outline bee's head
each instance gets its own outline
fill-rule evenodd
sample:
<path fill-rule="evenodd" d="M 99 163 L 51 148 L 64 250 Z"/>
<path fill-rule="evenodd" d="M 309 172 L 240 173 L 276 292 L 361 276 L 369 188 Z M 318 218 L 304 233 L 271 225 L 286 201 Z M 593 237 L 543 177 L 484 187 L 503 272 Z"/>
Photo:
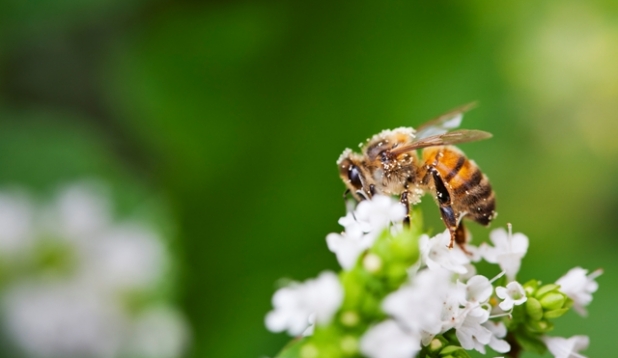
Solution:
<path fill-rule="evenodd" d="M 362 164 L 362 158 L 347 148 L 337 162 L 339 169 L 339 173 L 341 178 L 355 198 L 360 201 L 371 198 L 375 191 L 375 186 L 369 183 L 368 182 L 364 167 Z"/>

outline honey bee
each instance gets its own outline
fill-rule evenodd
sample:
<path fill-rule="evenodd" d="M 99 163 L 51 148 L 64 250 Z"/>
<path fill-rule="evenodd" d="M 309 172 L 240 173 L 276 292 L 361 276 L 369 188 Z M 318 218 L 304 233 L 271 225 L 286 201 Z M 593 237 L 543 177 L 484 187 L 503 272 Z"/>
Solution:
<path fill-rule="evenodd" d="M 442 220 L 450 232 L 451 240 L 448 248 L 452 248 L 455 242 L 463 248 L 466 241 L 466 231 L 461 220 L 465 218 L 486 226 L 496 217 L 495 204 L 495 196 L 488 178 L 481 171 L 474 161 L 468 159 L 463 152 L 452 145 L 491 138 L 491 133 L 478 130 L 452 130 L 459 126 L 463 117 L 463 113 L 476 105 L 472 103 L 448 112 L 422 125 L 417 129 L 405 127 L 382 131 L 369 139 L 361 148 L 361 154 L 355 153 L 350 149 L 346 149 L 337 161 L 340 176 L 347 187 L 345 195 L 351 193 L 357 201 L 366 200 L 377 194 L 390 195 L 398 195 L 406 210 L 405 223 L 409 224 L 410 205 L 417 204 L 424 193 L 431 193 L 439 207 Z M 420 158 L 416 150 L 422 148 L 422 152 Z"/>

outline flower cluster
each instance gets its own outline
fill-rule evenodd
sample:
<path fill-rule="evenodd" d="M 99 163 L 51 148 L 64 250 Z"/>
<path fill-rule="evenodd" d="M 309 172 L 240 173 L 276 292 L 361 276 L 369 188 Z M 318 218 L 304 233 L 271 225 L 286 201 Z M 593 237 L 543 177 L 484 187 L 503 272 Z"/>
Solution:
<path fill-rule="evenodd" d="M 161 279 L 167 272 L 170 262 L 168 253 L 160 236 L 153 230 L 137 222 L 114 222 L 111 203 L 103 188 L 93 183 L 81 183 L 64 187 L 49 203 L 39 203 L 24 191 L 0 192 L 0 286 L 2 290 L 2 323 L 10 341 L 29 356 L 43 357 L 126 357 L 173 358 L 182 355 L 188 338 L 188 328 L 184 317 L 163 299 L 157 298 L 162 289 Z"/>
<path fill-rule="evenodd" d="M 275 332 L 288 331 L 292 336 L 304 332 L 306 336 L 281 353 L 280 357 L 354 357 L 363 356 L 373 358 L 442 357 L 469 357 L 467 351 L 474 350 L 485 354 L 488 347 L 500 354 L 515 357 L 523 350 L 542 352 L 548 350 L 556 357 L 568 357 L 589 345 L 587 337 L 577 336 L 568 339 L 546 335 L 553 329 L 553 320 L 567 312 L 572 307 L 582 314 L 597 286 L 595 279 L 601 271 L 587 275 L 587 271 L 577 267 L 552 284 L 542 285 L 540 281 L 532 280 L 522 284 L 516 278 L 528 246 L 528 238 L 520 233 L 511 234 L 511 230 L 497 229 L 490 233 L 491 245 L 485 243 L 478 247 L 469 244 L 449 249 L 450 234 L 446 231 L 431 238 L 421 232 L 420 212 L 413 212 L 410 228 L 402 227 L 400 223 L 405 213 L 402 206 L 390 197 L 375 195 L 374 199 L 361 202 L 354 211 L 339 220 L 345 231 L 340 234 L 329 234 L 326 239 L 328 248 L 335 254 L 343 270 L 338 277 L 332 272 L 324 272 L 316 279 L 282 288 L 273 296 L 274 309 L 266 317 L 266 327 Z M 474 264 L 481 260 L 500 266 L 500 274 L 491 278 L 477 274 Z"/>

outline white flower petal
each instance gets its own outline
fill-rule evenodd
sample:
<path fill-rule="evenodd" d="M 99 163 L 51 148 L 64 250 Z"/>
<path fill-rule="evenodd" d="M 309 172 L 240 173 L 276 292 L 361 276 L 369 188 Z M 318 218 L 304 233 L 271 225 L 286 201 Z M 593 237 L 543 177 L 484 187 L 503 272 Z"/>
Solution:
<path fill-rule="evenodd" d="M 450 281 L 452 274 L 445 270 L 421 270 L 413 279 L 411 284 L 403 286 L 396 291 L 390 294 L 383 300 L 382 305 L 384 312 L 390 314 L 412 332 L 420 333 L 421 331 L 425 331 L 431 334 L 436 334 L 440 332 L 442 328 L 441 316 L 443 308 L 443 300 L 447 297 L 450 292 L 456 288 Z"/>
<path fill-rule="evenodd" d="M 584 356 L 579 354 L 579 351 L 586 349 L 589 344 L 589 340 L 588 336 L 579 335 L 568 338 L 543 336 L 543 340 L 551 354 L 553 354 L 555 358 L 585 358 Z"/>
<path fill-rule="evenodd" d="M 490 239 L 494 245 L 494 248 L 484 243 L 481 245 L 480 250 L 481 254 L 486 261 L 497 264 L 506 272 L 507 279 L 510 281 L 514 280 L 516 275 L 519 270 L 521 264 L 521 260 L 526 254 L 528 247 L 528 239 L 525 235 L 518 233 L 510 236 L 504 228 L 494 229 L 490 234 Z"/>
<path fill-rule="evenodd" d="M 457 246 L 452 249 L 447 248 L 450 242 L 450 234 L 447 229 L 445 231 L 437 235 L 430 239 L 426 235 L 422 235 L 419 241 L 419 245 L 421 253 L 422 262 L 425 263 L 430 270 L 445 269 L 460 274 L 467 274 L 467 265 L 471 262 L 468 256 Z"/>
<path fill-rule="evenodd" d="M 603 272 L 599 269 L 587 276 L 587 270 L 579 267 L 575 267 L 567 272 L 564 276 L 557 280 L 556 284 L 560 285 L 560 291 L 565 294 L 574 301 L 574 308 L 580 315 L 585 316 L 586 312 L 585 308 L 592 300 L 592 294 L 598 289 L 598 285 L 596 281 L 593 281 Z"/>
<path fill-rule="evenodd" d="M 408 358 L 413 357 L 421 350 L 420 341 L 420 336 L 416 334 L 412 334 L 404 330 L 393 320 L 387 320 L 372 327 L 362 336 L 360 346 L 362 353 L 371 358 Z"/>
<path fill-rule="evenodd" d="M 273 296 L 273 301 L 274 310 L 268 313 L 265 319 L 266 328 L 274 332 L 279 332 L 285 330 L 291 335 L 300 335 L 309 325 L 309 317 L 314 314 L 316 324 L 327 324 L 335 313 L 339 308 L 343 300 L 343 289 L 338 278 L 334 273 L 326 271 L 320 274 L 317 278 L 308 280 L 302 283 L 295 283 L 287 287 L 279 289 Z"/>
<path fill-rule="evenodd" d="M 456 335 L 460 342 L 462 347 L 466 349 L 474 349 L 484 354 L 485 352 L 485 345 L 489 344 L 492 334 L 489 330 L 481 325 L 489 319 L 489 312 L 479 307 L 469 311 L 469 312 L 461 322 L 456 327 Z"/>

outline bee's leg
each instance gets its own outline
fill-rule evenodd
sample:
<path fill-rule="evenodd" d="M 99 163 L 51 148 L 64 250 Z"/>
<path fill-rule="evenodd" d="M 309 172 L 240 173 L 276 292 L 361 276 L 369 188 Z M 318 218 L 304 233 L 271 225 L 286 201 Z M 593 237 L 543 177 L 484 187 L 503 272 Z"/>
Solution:
<path fill-rule="evenodd" d="M 455 241 L 460 248 L 461 248 L 463 252 L 469 255 L 472 255 L 472 253 L 466 250 L 465 245 L 467 242 L 467 231 L 465 228 L 462 220 L 460 220 L 460 222 L 455 232 Z"/>
<path fill-rule="evenodd" d="M 458 224 L 457 216 L 451 205 L 450 195 L 443 182 L 438 172 L 435 168 L 431 167 L 429 169 L 433 178 L 436 191 L 436 198 L 438 202 L 442 219 L 450 233 L 451 240 L 448 246 L 449 248 L 453 248 L 457 236 Z"/>
<path fill-rule="evenodd" d="M 409 227 L 410 225 L 410 209 L 409 196 L 409 192 L 406 190 L 401 193 L 400 197 L 400 201 L 405 208 L 405 212 L 406 214 L 404 218 L 403 223 L 405 227 Z"/>
<path fill-rule="evenodd" d="M 352 192 L 348 188 L 343 194 L 343 198 L 345 207 L 346 209 L 346 213 L 354 212 L 355 207 L 357 203 L 354 197 L 352 195 L 351 200 L 348 200 L 348 195 Z"/>

